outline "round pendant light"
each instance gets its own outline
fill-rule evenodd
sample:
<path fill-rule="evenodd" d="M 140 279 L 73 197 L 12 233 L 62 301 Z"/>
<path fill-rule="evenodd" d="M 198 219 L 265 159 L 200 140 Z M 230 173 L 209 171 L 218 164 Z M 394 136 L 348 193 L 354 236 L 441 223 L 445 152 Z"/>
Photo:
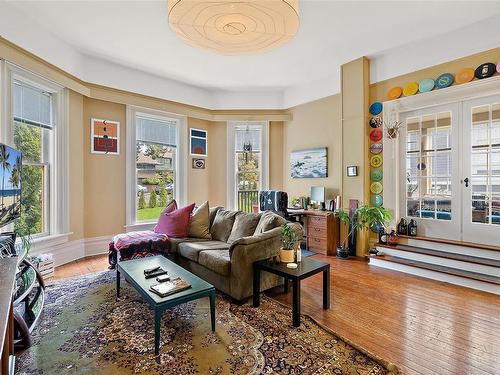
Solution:
<path fill-rule="evenodd" d="M 299 27 L 298 0 L 249 0 L 245 1 L 223 0 L 204 1 L 200 0 L 168 0 L 168 19 L 170 27 L 178 36 L 192 46 L 204 48 L 223 54 L 247 54 L 264 52 L 282 45 L 295 36 Z"/>

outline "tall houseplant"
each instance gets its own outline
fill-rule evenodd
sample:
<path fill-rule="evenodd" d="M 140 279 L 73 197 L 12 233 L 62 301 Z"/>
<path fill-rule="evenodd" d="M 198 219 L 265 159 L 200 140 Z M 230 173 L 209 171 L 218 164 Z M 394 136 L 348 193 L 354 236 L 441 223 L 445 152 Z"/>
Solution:
<path fill-rule="evenodd" d="M 388 210 L 382 207 L 373 207 L 365 204 L 360 206 L 356 209 L 351 217 L 348 212 L 347 212 L 342 209 L 335 210 L 334 215 L 339 218 L 339 220 L 347 226 L 347 233 L 337 250 L 337 255 L 342 258 L 347 258 L 349 255 L 348 242 L 350 235 L 358 230 L 363 231 L 378 228 L 381 226 L 385 227 L 386 223 L 392 219 L 392 213 Z"/>

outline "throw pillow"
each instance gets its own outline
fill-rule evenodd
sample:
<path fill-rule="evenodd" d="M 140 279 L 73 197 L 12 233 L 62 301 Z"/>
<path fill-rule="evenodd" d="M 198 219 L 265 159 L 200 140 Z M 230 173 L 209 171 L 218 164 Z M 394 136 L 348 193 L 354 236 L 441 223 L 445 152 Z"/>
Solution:
<path fill-rule="evenodd" d="M 254 235 L 259 234 L 267 231 L 277 227 L 281 225 L 287 221 L 275 213 L 269 211 L 265 211 L 261 216 L 258 224 L 255 230 Z"/>
<path fill-rule="evenodd" d="M 189 225 L 188 236 L 191 237 L 196 238 L 211 239 L 212 237 L 210 233 L 209 224 L 209 205 L 208 200 L 199 206 L 193 214 Z"/>
<path fill-rule="evenodd" d="M 242 237 L 252 236 L 259 222 L 260 214 L 248 213 L 238 212 L 235 218 L 234 224 L 230 235 L 227 242 L 231 243 Z"/>
<path fill-rule="evenodd" d="M 154 228 L 154 232 L 159 233 L 165 234 L 170 237 L 175 238 L 183 238 L 187 237 L 189 224 L 192 211 L 195 205 L 194 204 L 178 209 L 174 211 L 161 214 L 157 224 Z"/>
<path fill-rule="evenodd" d="M 216 215 L 219 210 L 223 208 L 220 206 L 218 206 L 216 207 L 209 208 L 209 213 L 210 227 L 212 226 Z"/>
<path fill-rule="evenodd" d="M 162 214 L 169 213 L 174 211 L 178 209 L 177 203 L 175 199 L 172 199 L 174 200 L 170 201 L 162 212 Z"/>
<path fill-rule="evenodd" d="M 212 239 L 220 241 L 227 242 L 228 239 L 231 233 L 237 211 L 232 211 L 220 209 L 216 214 L 214 221 L 210 230 L 212 237 Z"/>

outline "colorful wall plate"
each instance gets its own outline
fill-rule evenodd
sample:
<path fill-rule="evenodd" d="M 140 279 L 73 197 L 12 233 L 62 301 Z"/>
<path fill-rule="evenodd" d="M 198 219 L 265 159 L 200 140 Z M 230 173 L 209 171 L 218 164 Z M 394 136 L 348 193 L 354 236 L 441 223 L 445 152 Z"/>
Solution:
<path fill-rule="evenodd" d="M 448 73 L 445 73 L 441 75 L 436 79 L 435 85 L 437 89 L 440 89 L 448 87 L 452 85 L 454 81 L 454 77 L 452 74 Z"/>
<path fill-rule="evenodd" d="M 375 168 L 381 167 L 383 163 L 383 159 L 381 155 L 372 155 L 370 159 L 370 165 Z"/>
<path fill-rule="evenodd" d="M 383 144 L 381 143 L 372 143 L 370 147 L 370 153 L 375 154 L 380 154 L 383 150 Z"/>
<path fill-rule="evenodd" d="M 383 109 L 383 107 L 382 103 L 378 102 L 375 102 L 370 105 L 369 110 L 370 114 L 375 115 L 377 115 L 381 113 Z"/>
<path fill-rule="evenodd" d="M 400 98 L 403 92 L 401 87 L 394 87 L 388 90 L 387 95 L 388 100 L 394 100 Z"/>
<path fill-rule="evenodd" d="M 372 182 L 370 186 L 370 191 L 374 194 L 378 194 L 382 193 L 383 189 L 383 187 L 381 183 L 379 182 Z"/>
<path fill-rule="evenodd" d="M 472 81 L 474 77 L 474 73 L 475 73 L 473 68 L 463 68 L 457 73 L 455 77 L 455 81 L 457 84 L 461 84 L 466 83 Z"/>
<path fill-rule="evenodd" d="M 419 82 L 419 90 L 421 93 L 428 92 L 433 90 L 435 86 L 435 81 L 432 79 L 425 79 Z"/>
<path fill-rule="evenodd" d="M 481 79 L 488 78 L 494 75 L 496 68 L 495 64 L 491 63 L 484 63 L 476 68 L 475 72 L 475 76 L 477 79 Z"/>
<path fill-rule="evenodd" d="M 382 206 L 383 202 L 383 197 L 380 195 L 376 194 L 371 196 L 371 204 L 376 207 L 378 207 Z"/>
<path fill-rule="evenodd" d="M 377 128 L 381 126 L 383 122 L 382 118 L 379 116 L 375 116 L 371 118 L 369 122 L 370 127 L 375 128 Z"/>
<path fill-rule="evenodd" d="M 383 137 L 383 133 L 381 129 L 379 128 L 378 128 L 370 131 L 370 138 L 372 142 L 379 142 Z"/>
<path fill-rule="evenodd" d="M 383 173 L 382 169 L 378 168 L 376 169 L 372 169 L 370 173 L 370 179 L 373 181 L 382 181 L 383 177 Z"/>
<path fill-rule="evenodd" d="M 403 95 L 406 96 L 411 96 L 416 94 L 417 92 L 418 94 L 419 86 L 416 82 L 412 82 L 407 84 L 406 84 L 404 88 L 403 89 Z"/>

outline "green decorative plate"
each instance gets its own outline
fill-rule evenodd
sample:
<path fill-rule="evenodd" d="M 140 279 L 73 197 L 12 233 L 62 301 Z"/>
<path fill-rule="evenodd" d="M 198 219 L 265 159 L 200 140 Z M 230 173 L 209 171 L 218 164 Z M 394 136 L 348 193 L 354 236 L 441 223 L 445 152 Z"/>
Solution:
<path fill-rule="evenodd" d="M 377 194 L 371 196 L 371 204 L 376 207 L 378 207 L 382 206 L 383 202 L 383 197 L 381 195 Z"/>
<path fill-rule="evenodd" d="M 370 173 L 370 177 L 372 181 L 381 181 L 383 178 L 383 173 L 382 169 L 378 168 L 376 169 L 372 169 Z"/>
<path fill-rule="evenodd" d="M 372 182 L 370 186 L 370 191 L 374 194 L 378 194 L 382 193 L 383 189 L 383 185 L 379 182 Z"/>

